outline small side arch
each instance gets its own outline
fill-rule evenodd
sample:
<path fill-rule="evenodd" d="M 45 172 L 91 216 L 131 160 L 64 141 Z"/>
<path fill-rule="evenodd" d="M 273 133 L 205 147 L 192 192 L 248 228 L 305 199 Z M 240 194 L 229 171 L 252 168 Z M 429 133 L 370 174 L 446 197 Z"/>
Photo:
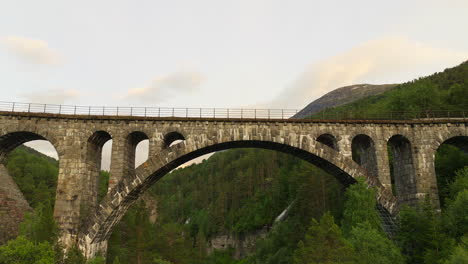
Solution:
<path fill-rule="evenodd" d="M 366 169 L 371 175 L 376 176 L 378 175 L 377 159 L 375 146 L 374 142 L 370 136 L 363 134 L 359 134 L 353 137 L 351 146 L 352 148 L 352 159 L 357 163 Z"/>
<path fill-rule="evenodd" d="M 387 145 L 389 152 L 390 176 L 391 176 L 392 190 L 400 203 L 411 203 L 416 202 L 417 185 L 415 168 L 413 163 L 412 146 L 409 140 L 404 136 L 399 134 L 393 136 L 388 140 Z"/>
<path fill-rule="evenodd" d="M 337 151 L 339 151 L 339 149 L 336 137 L 331 134 L 327 133 L 319 135 L 316 140 L 321 143 L 328 146 L 333 149 Z"/>
<path fill-rule="evenodd" d="M 148 146 L 147 142 L 145 145 L 144 141 L 149 141 L 149 138 L 147 134 L 141 131 L 134 131 L 130 133 L 129 133 L 126 139 L 126 143 L 127 149 L 125 152 L 127 156 L 128 155 L 127 159 L 129 163 L 128 166 L 129 169 L 133 169 L 137 167 L 137 157 L 136 159 L 137 148 L 140 148 L 144 143 L 146 149 L 143 151 L 139 151 L 144 154 L 145 154 L 145 160 L 147 160 L 148 156 Z"/>
<path fill-rule="evenodd" d="M 172 131 L 164 135 L 163 142 L 163 148 L 167 148 L 171 146 L 180 142 L 181 141 L 185 140 L 185 138 L 181 133 L 176 131 Z"/>
<path fill-rule="evenodd" d="M 81 199 L 88 202 L 87 208 L 91 213 L 97 205 L 98 201 L 98 194 L 99 179 L 100 173 L 102 169 L 103 148 L 106 143 L 113 139 L 111 135 L 108 131 L 99 130 L 92 133 L 88 138 L 86 146 L 86 158 L 85 160 L 87 169 L 86 170 L 86 177 L 85 181 L 87 184 L 87 188 L 82 189 L 85 191 L 81 195 Z"/>

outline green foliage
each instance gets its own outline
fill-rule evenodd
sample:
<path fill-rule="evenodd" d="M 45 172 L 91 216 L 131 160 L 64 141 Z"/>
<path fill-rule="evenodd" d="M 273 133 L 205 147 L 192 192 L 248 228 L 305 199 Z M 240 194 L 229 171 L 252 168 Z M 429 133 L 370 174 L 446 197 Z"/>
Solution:
<path fill-rule="evenodd" d="M 120 261 L 118 256 L 116 257 L 115 257 L 112 263 L 113 264 L 120 264 Z M 156 258 L 153 262 L 157 263 L 159 262 L 156 262 Z M 162 264 L 164 263 L 159 263 Z"/>
<path fill-rule="evenodd" d="M 451 254 L 448 259 L 443 263 L 446 264 L 464 264 L 468 263 L 468 235 L 464 237 L 463 237 L 460 244 L 454 248 Z"/>
<path fill-rule="evenodd" d="M 453 245 L 454 241 L 446 234 L 442 228 L 441 220 L 441 216 L 435 212 L 428 198 L 423 202 L 414 208 L 412 208 L 407 206 L 402 208 L 400 212 L 400 229 L 397 238 L 405 255 L 406 255 L 409 263 L 424 263 L 428 264 L 433 263 L 440 263 L 447 258 L 449 251 Z"/>
<path fill-rule="evenodd" d="M 7 245 L 0 246 L 0 263 L 23 264 L 55 264 L 55 253 L 53 247 L 47 242 L 38 243 L 34 243 L 28 240 L 24 236 L 20 236 L 15 239 L 8 241 Z"/>
<path fill-rule="evenodd" d="M 294 253 L 294 264 L 327 263 L 356 263 L 356 254 L 350 244 L 345 240 L 339 227 L 334 222 L 333 216 L 327 212 L 322 217 L 318 223 L 314 218 L 305 237 L 304 241 L 299 242 L 297 250 Z"/>
<path fill-rule="evenodd" d="M 303 238 L 312 217 L 320 217 L 324 211 L 331 211 L 339 218 L 341 210 L 343 197 L 341 184 L 334 178 L 306 162 L 288 155 L 273 151 L 257 149 L 238 149 L 216 153 L 207 161 L 174 171 L 162 179 L 153 187 L 149 189 L 147 194 L 157 201 L 158 220 L 155 225 L 146 229 L 149 236 L 144 242 L 153 246 L 152 250 L 160 255 L 161 259 L 175 263 L 206 263 L 206 250 L 212 237 L 217 234 L 229 234 L 239 236 L 261 229 L 266 230 L 272 227 L 274 231 L 259 243 L 259 248 L 251 259 L 252 263 L 288 263 L 299 240 Z M 136 210 L 148 210 L 148 205 L 137 206 L 130 209 L 110 238 L 108 246 L 108 259 L 112 260 L 118 255 L 121 262 L 127 263 L 134 259 L 131 252 L 136 252 L 132 227 L 132 215 L 136 214 Z M 274 223 L 274 219 L 289 206 L 287 221 Z"/>
<path fill-rule="evenodd" d="M 240 262 L 233 259 L 232 256 L 232 250 L 228 250 L 224 251 L 216 251 L 207 258 L 206 263 L 207 264 L 240 264 Z"/>
<path fill-rule="evenodd" d="M 373 228 L 367 221 L 353 226 L 349 234 L 349 240 L 353 247 L 357 253 L 359 259 L 359 263 L 364 264 L 401 264 L 405 263 L 399 248 L 384 234 Z"/>
<path fill-rule="evenodd" d="M 110 173 L 107 171 L 100 171 L 100 175 L 98 183 L 98 202 L 100 202 L 105 196 L 107 194 L 109 181 L 110 177 Z"/>
<path fill-rule="evenodd" d="M 53 206 L 55 199 L 55 193 L 57 184 L 58 170 L 58 163 L 57 161 L 30 148 L 24 146 L 20 146 L 8 154 L 5 165 L 14 180 L 30 205 L 34 208 L 39 204 Z"/>
<path fill-rule="evenodd" d="M 445 212 L 444 217 L 446 228 L 450 234 L 453 238 L 458 239 L 464 235 L 468 233 L 468 188 L 467 188 L 459 192 L 458 193 L 453 201 L 449 203 Z"/>
<path fill-rule="evenodd" d="M 151 253 L 155 245 L 156 241 L 159 237 L 153 232 L 154 228 L 153 224 L 149 220 L 149 216 L 145 206 L 146 206 L 144 201 L 140 200 L 129 210 L 122 220 L 120 225 L 114 228 L 114 233 L 109 240 L 108 245 L 108 259 L 113 260 L 118 257 L 121 263 L 132 263 L 135 259 L 140 263 L 152 263 L 153 257 Z"/>
<path fill-rule="evenodd" d="M 453 182 L 448 186 L 449 193 L 449 197 L 447 198 L 451 199 L 455 198 L 458 194 L 464 190 L 468 189 L 468 166 L 465 166 L 465 167 L 455 172 L 455 178 Z"/>
<path fill-rule="evenodd" d="M 98 256 L 88 261 L 87 264 L 106 264 L 106 262 L 105 258 L 101 256 Z"/>
<path fill-rule="evenodd" d="M 456 176 L 456 171 L 460 170 L 464 167 L 468 166 L 468 155 L 456 147 L 448 144 L 441 145 L 436 153 L 435 160 L 435 165 L 437 177 L 438 190 L 440 199 L 442 206 L 445 206 L 445 200 L 451 196 L 449 186 L 453 186 L 455 188 L 463 188 L 462 186 L 458 187 L 450 184 L 454 181 L 454 176 Z M 468 184 L 464 186 L 468 186 Z"/>
<path fill-rule="evenodd" d="M 364 178 L 358 178 L 356 183 L 347 188 L 345 195 L 346 198 L 345 202 L 342 223 L 342 227 L 345 235 L 348 235 L 351 231 L 353 227 L 366 222 L 371 228 L 383 233 L 381 225 L 381 220 L 376 209 L 377 205 L 375 190 L 367 185 Z"/>
<path fill-rule="evenodd" d="M 77 247 L 73 247 L 70 249 L 68 249 L 68 251 L 66 255 L 65 260 L 63 264 L 86 264 L 86 259 L 81 252 Z"/>
<path fill-rule="evenodd" d="M 20 234 L 26 237 L 30 240 L 36 243 L 46 241 L 50 243 L 54 243 L 56 241 L 58 233 L 58 229 L 53 216 L 53 211 L 52 206 L 48 205 L 43 205 L 42 203 L 38 203 L 36 207 L 32 213 L 26 213 L 24 220 L 20 225 Z"/>
<path fill-rule="evenodd" d="M 164 260 L 157 256 L 153 258 L 153 262 L 151 263 L 156 264 L 172 264 L 171 262 Z"/>

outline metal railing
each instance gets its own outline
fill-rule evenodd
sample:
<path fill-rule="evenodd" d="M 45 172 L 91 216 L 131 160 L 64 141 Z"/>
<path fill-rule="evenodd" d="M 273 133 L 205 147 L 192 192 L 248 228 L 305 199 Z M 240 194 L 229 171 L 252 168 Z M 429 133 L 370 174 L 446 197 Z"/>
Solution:
<path fill-rule="evenodd" d="M 294 119 L 299 110 L 291 109 L 243 109 L 239 108 L 235 109 L 227 108 L 179 108 L 157 107 L 120 107 L 98 106 L 84 106 L 49 104 L 8 102 L 0 102 L 0 112 L 6 112 L 29 113 L 38 113 L 68 115 L 85 116 L 109 116 L 171 118 L 200 118 L 210 119 L 214 118 L 225 119 L 274 119 L 279 120 Z M 402 111 L 384 112 L 352 111 L 340 112 L 332 110 L 327 110 L 314 114 L 304 119 L 313 120 L 435 120 L 453 118 L 468 120 L 468 111 L 434 111 L 430 110 L 424 111 Z"/>
<path fill-rule="evenodd" d="M 214 118 L 237 119 L 288 119 L 297 114 L 299 110 L 287 109 L 243 109 L 239 108 L 235 109 L 225 108 L 179 108 L 157 107 L 120 107 L 98 106 L 79 106 L 69 105 L 47 104 L 29 103 L 7 102 L 0 102 L 0 111 L 9 112 L 40 113 L 68 115 L 93 116 L 120 116 L 143 117 L 159 117 L 163 118 L 167 117 L 188 118 Z"/>

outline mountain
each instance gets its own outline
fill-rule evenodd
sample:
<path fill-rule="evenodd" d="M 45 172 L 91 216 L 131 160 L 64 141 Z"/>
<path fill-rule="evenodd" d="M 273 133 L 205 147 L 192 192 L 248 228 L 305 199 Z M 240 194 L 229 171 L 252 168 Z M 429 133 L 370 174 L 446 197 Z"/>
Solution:
<path fill-rule="evenodd" d="M 304 118 L 320 111 L 342 105 L 347 104 L 366 97 L 380 94 L 385 92 L 397 86 L 397 84 L 385 84 L 381 85 L 363 84 L 356 84 L 335 89 L 312 102 L 295 115 L 294 118 Z"/>
<path fill-rule="evenodd" d="M 448 114 L 454 115 L 455 114 L 462 115 L 462 111 L 468 112 L 468 61 L 466 61 L 455 67 L 445 69 L 443 72 L 439 72 L 404 83 L 396 85 L 395 87 L 377 95 L 372 95 L 358 99 L 346 104 L 336 106 L 332 108 L 326 109 L 326 113 L 321 114 L 317 113 L 309 115 L 309 117 L 316 118 L 320 118 L 325 114 L 329 116 L 338 116 L 343 113 L 364 113 L 364 118 L 369 116 L 384 117 L 390 112 L 404 112 L 408 114 L 426 112 L 430 112 L 441 115 Z"/>

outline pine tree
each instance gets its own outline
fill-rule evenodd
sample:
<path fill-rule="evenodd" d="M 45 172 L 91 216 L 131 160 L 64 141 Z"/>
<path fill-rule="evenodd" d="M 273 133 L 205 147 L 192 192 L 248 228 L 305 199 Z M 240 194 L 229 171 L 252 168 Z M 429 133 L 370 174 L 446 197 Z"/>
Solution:
<path fill-rule="evenodd" d="M 367 185 L 364 178 L 358 178 L 356 183 L 352 185 L 346 190 L 345 196 L 344 213 L 343 211 L 342 227 L 343 231 L 346 236 L 350 233 L 353 227 L 366 222 L 374 229 L 383 232 L 381 224 L 381 220 L 376 209 L 377 204 L 375 190 Z"/>
<path fill-rule="evenodd" d="M 36 243 L 42 242 L 46 241 L 53 244 L 57 240 L 58 229 L 53 217 L 53 210 L 51 206 L 47 204 L 38 203 L 35 209 L 32 213 L 27 213 L 24 220 L 20 225 L 20 234 L 23 235 L 32 241 Z"/>
<path fill-rule="evenodd" d="M 384 234 L 375 229 L 367 222 L 365 222 L 353 227 L 349 235 L 349 240 L 358 255 L 360 264 L 404 264 L 404 259 L 398 247 Z"/>
<path fill-rule="evenodd" d="M 345 240 L 339 227 L 334 222 L 333 216 L 329 213 L 325 213 L 318 223 L 314 218 L 304 240 L 304 241 L 299 242 L 298 247 L 293 256 L 294 264 L 344 263 L 356 263 L 355 252 L 349 243 Z"/>
<path fill-rule="evenodd" d="M 452 253 L 449 257 L 444 263 L 445 264 L 464 264 L 468 263 L 468 235 L 467 235 L 461 239 L 461 243 L 456 247 L 454 248 Z"/>

